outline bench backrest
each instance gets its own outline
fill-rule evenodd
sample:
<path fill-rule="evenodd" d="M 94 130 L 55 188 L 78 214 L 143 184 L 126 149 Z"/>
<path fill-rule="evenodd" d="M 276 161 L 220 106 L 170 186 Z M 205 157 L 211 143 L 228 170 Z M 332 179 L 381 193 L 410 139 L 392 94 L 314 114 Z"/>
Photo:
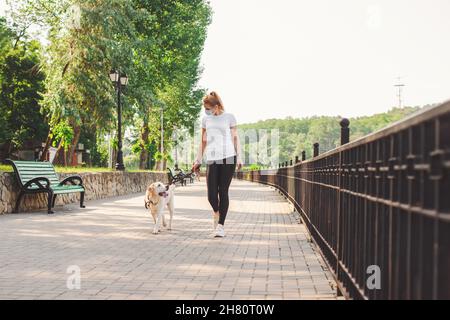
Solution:
<path fill-rule="evenodd" d="M 59 179 L 51 162 L 22 161 L 8 160 L 9 163 L 11 163 L 17 176 L 22 186 L 34 178 L 39 177 L 43 177 L 48 178 L 52 186 L 59 184 Z"/>
<path fill-rule="evenodd" d="M 167 172 L 168 178 L 169 183 L 172 183 L 174 176 L 172 170 L 169 168 L 167 168 Z"/>

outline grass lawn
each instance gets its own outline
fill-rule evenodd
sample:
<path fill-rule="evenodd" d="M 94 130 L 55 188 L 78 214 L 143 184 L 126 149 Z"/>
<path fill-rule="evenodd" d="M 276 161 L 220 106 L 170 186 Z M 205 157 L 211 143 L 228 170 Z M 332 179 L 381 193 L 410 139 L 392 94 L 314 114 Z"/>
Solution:
<path fill-rule="evenodd" d="M 116 171 L 110 168 L 92 167 L 70 167 L 56 166 L 56 172 L 61 173 L 74 173 L 95 172 L 109 172 Z M 12 166 L 8 165 L 0 165 L 0 172 L 13 172 Z M 131 169 L 125 171 L 130 172 L 161 172 L 159 171 L 147 170 Z"/>
<path fill-rule="evenodd" d="M 13 170 L 11 166 L 7 165 L 1 165 L 0 163 L 0 172 L 12 172 Z"/>

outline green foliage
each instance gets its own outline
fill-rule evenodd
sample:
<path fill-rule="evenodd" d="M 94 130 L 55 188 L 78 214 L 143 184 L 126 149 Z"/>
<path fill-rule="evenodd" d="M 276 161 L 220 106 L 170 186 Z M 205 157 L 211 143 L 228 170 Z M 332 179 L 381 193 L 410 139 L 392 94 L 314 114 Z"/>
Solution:
<path fill-rule="evenodd" d="M 109 140 L 103 135 L 98 134 L 96 129 L 94 128 L 83 130 L 81 132 L 79 140 L 83 143 L 85 150 L 89 150 L 90 154 L 90 165 L 100 167 L 107 167 L 109 160 Z"/>
<path fill-rule="evenodd" d="M 135 8 L 147 11 L 151 17 L 137 27 L 139 34 L 153 36 L 144 46 L 137 47 L 134 62 L 135 76 L 140 80 L 134 88 L 135 110 L 137 117 L 134 121 L 140 123 L 141 127 L 135 131 L 135 152 L 152 153 L 154 159 L 160 161 L 162 156 L 148 149 L 150 145 L 159 145 L 161 139 L 160 116 L 163 107 L 164 142 L 166 154 L 171 145 L 170 143 L 173 130 L 191 126 L 197 120 L 200 110 L 201 98 L 205 91 L 196 87 L 201 71 L 199 66 L 200 58 L 211 17 L 211 8 L 202 0 L 183 1 L 171 0 L 134 0 Z"/>
<path fill-rule="evenodd" d="M 14 9 L 10 16 L 17 30 L 25 33 L 31 23 L 39 24 L 46 32 L 47 43 L 41 50 L 44 57 L 42 68 L 45 74 L 45 87 L 40 104 L 50 128 L 49 138 L 54 139 L 53 144 L 64 144 L 69 159 L 74 148 L 79 141 L 89 145 L 96 163 L 104 163 L 104 148 L 95 147 L 92 143 L 101 142 L 104 135 L 116 129 L 117 119 L 116 106 L 117 95 L 109 78 L 110 69 L 118 69 L 127 74 L 130 80 L 122 96 L 124 126 L 130 128 L 134 135 L 130 152 L 143 154 L 148 153 L 156 154 L 152 148 L 158 148 L 160 139 L 159 120 L 159 108 L 164 106 L 165 145 L 168 151 L 173 128 L 190 127 L 198 117 L 203 89 L 196 87 L 201 72 L 200 58 L 211 17 L 211 8 L 205 0 L 184 1 L 180 0 L 27 0 L 9 1 Z M 67 146 L 69 139 L 62 134 L 67 125 L 73 129 L 71 145 Z M 0 28 L 2 48 L 4 36 L 10 32 Z M 88 132 L 98 136 L 95 140 Z"/>
<path fill-rule="evenodd" d="M 45 53 L 50 57 L 45 65 L 47 75 L 46 82 L 47 91 L 44 95 L 43 105 L 55 125 L 68 117 L 72 126 L 95 126 L 99 129 L 110 129 L 114 124 L 115 106 L 116 106 L 114 89 L 109 78 L 110 69 L 120 66 L 123 72 L 128 72 L 132 62 L 132 49 L 135 45 L 136 35 L 132 21 L 139 20 L 142 16 L 132 8 L 132 4 L 128 1 L 104 0 L 100 1 L 88 0 L 72 0 L 58 5 L 61 12 L 65 12 L 69 4 L 80 9 L 80 22 L 68 25 L 63 13 L 60 15 L 60 19 L 54 20 L 48 18 L 50 25 L 49 37 L 50 43 L 46 48 Z M 37 1 L 36 7 L 44 6 L 42 1 Z"/>
<path fill-rule="evenodd" d="M 245 170 L 251 170 L 249 171 L 260 170 L 261 168 L 261 166 L 256 164 L 253 164 L 247 167 L 245 167 Z"/>
<path fill-rule="evenodd" d="M 134 170 L 139 169 L 139 156 L 138 156 L 135 154 L 130 154 L 124 157 L 124 164 L 128 171 L 129 170 Z"/>
<path fill-rule="evenodd" d="M 57 141 L 60 141 L 60 146 L 65 150 L 67 151 L 72 142 L 74 136 L 74 132 L 67 119 L 64 119 L 66 120 L 57 123 L 54 127 L 52 131 L 52 134 Z M 53 146 L 57 146 L 56 142 L 55 140 Z"/>
<path fill-rule="evenodd" d="M 137 154 L 141 152 L 142 150 L 142 148 L 139 142 L 140 141 L 135 141 L 135 143 L 133 144 L 131 149 L 132 153 Z"/>
<path fill-rule="evenodd" d="M 0 143 L 6 143 L 9 150 L 13 149 L 20 148 L 24 142 L 32 138 L 38 141 L 45 138 L 47 126 L 41 113 L 39 103 L 41 99 L 39 93 L 44 90 L 43 79 L 44 81 L 44 75 L 39 68 L 41 47 L 38 41 L 27 39 L 7 26 L 4 19 L 0 17 L 0 128 Z"/>
<path fill-rule="evenodd" d="M 105 143 L 101 143 L 100 141 L 96 141 L 89 150 L 91 150 L 91 159 L 92 165 L 104 167 L 108 167 L 109 153 L 109 149 L 107 144 Z"/>
<path fill-rule="evenodd" d="M 154 159 L 158 161 L 160 161 L 164 158 L 162 153 L 158 151 L 154 154 Z"/>
<path fill-rule="evenodd" d="M 250 124 L 243 124 L 239 126 L 239 130 L 244 132 L 248 129 L 254 129 L 258 131 L 264 129 L 270 132 L 271 129 L 279 129 L 279 150 L 280 154 L 279 159 L 282 162 L 294 159 L 296 155 L 300 157 L 302 151 L 305 150 L 307 158 L 311 158 L 313 151 L 313 144 L 318 142 L 320 154 L 339 146 L 340 142 L 340 117 L 322 116 L 315 116 L 313 117 L 296 119 L 289 117 L 282 119 L 270 119 Z M 378 130 L 413 113 L 420 109 L 419 107 L 407 107 L 403 108 L 394 108 L 387 112 L 364 117 L 350 118 L 350 125 L 351 141 Z M 248 160 L 248 153 L 251 149 L 252 145 L 248 145 L 244 149 Z"/>

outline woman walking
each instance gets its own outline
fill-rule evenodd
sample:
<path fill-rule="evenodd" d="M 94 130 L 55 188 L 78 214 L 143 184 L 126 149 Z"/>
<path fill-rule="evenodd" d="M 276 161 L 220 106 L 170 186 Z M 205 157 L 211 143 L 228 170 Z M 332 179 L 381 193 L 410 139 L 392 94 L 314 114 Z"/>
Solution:
<path fill-rule="evenodd" d="M 237 165 L 238 171 L 242 166 L 242 162 L 240 154 L 240 142 L 238 137 L 236 120 L 233 114 L 225 112 L 223 104 L 221 99 L 217 93 L 213 91 L 203 98 L 203 104 L 205 111 L 205 115 L 202 120 L 202 124 L 201 141 L 196 159 L 192 167 L 192 171 L 198 171 L 202 162 L 204 152 L 206 151 L 206 160 L 207 166 L 206 177 L 208 193 L 208 200 L 213 210 L 213 219 L 214 223 L 215 237 L 225 237 L 224 225 L 229 205 L 229 200 L 228 189 Z"/>

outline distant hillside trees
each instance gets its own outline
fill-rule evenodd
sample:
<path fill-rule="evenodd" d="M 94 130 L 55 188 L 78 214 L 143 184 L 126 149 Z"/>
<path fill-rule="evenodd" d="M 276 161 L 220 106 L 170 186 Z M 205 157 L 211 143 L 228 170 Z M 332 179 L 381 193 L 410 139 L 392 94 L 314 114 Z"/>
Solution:
<path fill-rule="evenodd" d="M 341 118 L 336 116 L 315 116 L 304 118 L 296 118 L 288 117 L 284 119 L 270 119 L 248 124 L 244 124 L 240 125 L 240 130 L 244 131 L 248 129 L 256 129 L 256 132 L 263 128 L 270 132 L 270 129 L 278 129 L 280 137 L 279 140 L 279 162 L 288 161 L 296 156 L 300 156 L 302 151 L 305 150 L 307 158 L 311 157 L 313 152 L 313 144 L 318 142 L 320 146 L 320 153 L 327 151 L 339 146 L 340 142 L 340 127 L 339 122 Z M 406 107 L 402 108 L 394 108 L 387 112 L 363 117 L 350 118 L 350 139 L 354 140 L 378 130 L 419 110 L 421 107 Z M 245 159 L 249 159 L 249 154 L 254 146 L 248 144 L 244 146 Z"/>

